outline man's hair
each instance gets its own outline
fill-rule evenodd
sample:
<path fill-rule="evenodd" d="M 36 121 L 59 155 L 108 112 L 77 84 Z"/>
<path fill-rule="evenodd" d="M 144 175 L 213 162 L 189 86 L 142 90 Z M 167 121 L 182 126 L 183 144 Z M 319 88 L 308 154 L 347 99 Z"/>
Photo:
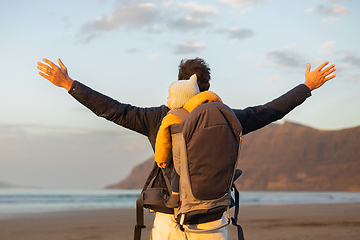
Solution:
<path fill-rule="evenodd" d="M 208 64 L 203 59 L 199 58 L 194 58 L 196 59 L 185 59 L 181 60 L 179 67 L 178 81 L 179 80 L 183 80 L 188 79 L 194 74 L 198 75 L 197 76 L 197 81 L 199 88 L 200 91 L 205 91 L 209 89 L 210 73 L 210 68 Z"/>

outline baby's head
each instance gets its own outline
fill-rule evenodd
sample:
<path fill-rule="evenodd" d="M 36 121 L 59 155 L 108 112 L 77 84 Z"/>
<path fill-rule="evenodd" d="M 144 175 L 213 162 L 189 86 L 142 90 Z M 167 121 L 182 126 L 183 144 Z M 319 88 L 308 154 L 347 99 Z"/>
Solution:
<path fill-rule="evenodd" d="M 178 80 L 172 83 L 169 88 L 169 96 L 167 99 L 167 104 L 170 109 L 176 108 L 180 108 L 191 98 L 200 92 L 199 89 L 197 82 L 197 78 L 196 74 L 193 74 L 190 78 L 189 80 Z"/>

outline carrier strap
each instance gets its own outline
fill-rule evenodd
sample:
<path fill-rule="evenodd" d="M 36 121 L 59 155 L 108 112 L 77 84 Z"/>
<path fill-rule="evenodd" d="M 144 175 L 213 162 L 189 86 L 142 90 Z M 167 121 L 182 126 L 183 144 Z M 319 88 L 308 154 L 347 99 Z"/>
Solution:
<path fill-rule="evenodd" d="M 134 231 L 134 240 L 141 240 L 141 230 L 144 228 L 146 228 L 146 225 L 144 225 L 144 195 L 142 192 L 141 195 L 137 200 L 136 203 L 136 223 Z M 171 185 L 169 179 L 166 177 L 164 169 L 161 168 L 158 174 L 162 174 L 165 180 L 168 190 L 172 189 L 171 188 Z M 156 174 L 149 185 L 151 187 L 153 183 L 153 182 L 157 175 Z"/>
<path fill-rule="evenodd" d="M 244 240 L 244 236 L 242 227 L 241 226 L 237 224 L 237 220 L 239 212 L 239 192 L 236 187 L 234 183 L 233 184 L 232 188 L 233 187 L 235 198 L 235 206 L 234 217 L 231 217 L 231 221 L 233 226 L 237 227 L 238 239 L 239 240 Z"/>
<path fill-rule="evenodd" d="M 144 218 L 143 201 L 143 194 L 141 194 L 141 196 L 137 199 L 136 204 L 136 223 L 134 231 L 134 240 L 141 240 L 141 230 L 146 227 L 144 224 Z"/>
<path fill-rule="evenodd" d="M 171 113 L 175 115 L 183 121 L 185 120 L 189 113 L 186 109 L 182 108 L 175 108 L 177 109 L 172 109 L 167 113 Z"/>
<path fill-rule="evenodd" d="M 171 189 L 171 184 L 169 180 L 166 176 L 165 174 L 165 170 L 162 168 L 160 168 L 162 173 L 165 180 L 166 186 L 169 192 L 172 188 Z"/>
<path fill-rule="evenodd" d="M 180 230 L 184 232 L 197 233 L 206 233 L 216 231 L 225 227 L 230 224 L 229 210 L 229 206 L 227 209 L 227 214 L 228 218 L 227 222 L 224 223 L 216 227 L 209 229 L 196 229 L 184 228 L 183 223 L 185 215 L 186 214 L 182 214 L 179 226 Z"/>

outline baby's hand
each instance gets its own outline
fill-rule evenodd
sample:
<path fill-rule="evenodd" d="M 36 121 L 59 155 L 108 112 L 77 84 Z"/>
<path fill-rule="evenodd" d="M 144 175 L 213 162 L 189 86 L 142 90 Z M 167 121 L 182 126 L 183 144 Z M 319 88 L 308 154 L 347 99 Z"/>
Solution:
<path fill-rule="evenodd" d="M 166 163 L 157 163 L 158 167 L 163 168 L 167 167 L 166 166 Z"/>

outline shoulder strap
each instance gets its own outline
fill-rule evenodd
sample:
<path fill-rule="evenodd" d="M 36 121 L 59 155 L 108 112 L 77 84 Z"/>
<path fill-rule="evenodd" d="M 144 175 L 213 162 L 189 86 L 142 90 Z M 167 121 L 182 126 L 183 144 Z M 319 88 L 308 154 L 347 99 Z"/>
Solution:
<path fill-rule="evenodd" d="M 167 113 L 171 113 L 175 115 L 183 121 L 185 120 L 189 113 L 186 109 L 182 108 L 175 108 L 177 109 L 172 109 Z"/>

